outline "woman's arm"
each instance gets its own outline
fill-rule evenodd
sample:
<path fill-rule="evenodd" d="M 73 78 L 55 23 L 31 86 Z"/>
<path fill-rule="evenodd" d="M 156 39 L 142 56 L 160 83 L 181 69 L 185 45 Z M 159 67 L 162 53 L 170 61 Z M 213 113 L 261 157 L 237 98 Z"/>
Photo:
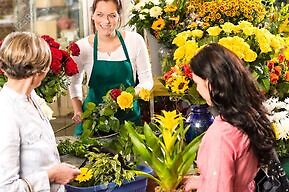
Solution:
<path fill-rule="evenodd" d="M 75 97 L 71 99 L 72 106 L 74 111 L 74 116 L 73 114 L 72 120 L 77 124 L 81 122 L 81 115 L 83 111 L 82 110 L 82 102 L 79 97 Z"/>
<path fill-rule="evenodd" d="M 153 88 L 153 82 L 152 73 L 149 55 L 148 52 L 147 47 L 143 38 L 141 35 L 137 34 L 136 37 L 136 41 L 138 46 L 136 58 L 136 69 L 138 76 L 139 83 L 140 84 L 136 85 L 136 92 L 137 92 L 142 88 L 144 88 L 150 90 Z"/>

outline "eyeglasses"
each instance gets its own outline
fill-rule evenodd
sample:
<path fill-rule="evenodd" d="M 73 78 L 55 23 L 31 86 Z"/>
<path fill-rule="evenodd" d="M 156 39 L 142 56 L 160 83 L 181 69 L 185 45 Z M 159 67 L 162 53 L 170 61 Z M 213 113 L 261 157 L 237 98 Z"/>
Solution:
<path fill-rule="evenodd" d="M 110 20 L 110 21 L 112 20 L 116 20 L 119 16 L 119 14 L 115 13 L 106 14 L 99 12 L 99 13 L 97 12 L 95 13 L 94 13 L 93 17 L 96 19 L 100 20 L 101 19 L 105 19 L 103 18 Z"/>

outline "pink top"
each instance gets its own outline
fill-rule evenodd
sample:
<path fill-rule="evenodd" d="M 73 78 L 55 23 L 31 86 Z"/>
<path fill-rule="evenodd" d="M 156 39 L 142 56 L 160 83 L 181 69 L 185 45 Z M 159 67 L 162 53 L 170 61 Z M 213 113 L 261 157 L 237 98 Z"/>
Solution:
<path fill-rule="evenodd" d="M 224 121 L 218 115 L 207 131 L 202 140 L 198 153 L 197 164 L 200 170 L 200 180 L 197 192 L 253 192 L 255 188 L 254 178 L 258 170 L 258 161 L 252 150 L 249 147 L 250 142 L 249 138 L 238 129 L 230 124 Z"/>

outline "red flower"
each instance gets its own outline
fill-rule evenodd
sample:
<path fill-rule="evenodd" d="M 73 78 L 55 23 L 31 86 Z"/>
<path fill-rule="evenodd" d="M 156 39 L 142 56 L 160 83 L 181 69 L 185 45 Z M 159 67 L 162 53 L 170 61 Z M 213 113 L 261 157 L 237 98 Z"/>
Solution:
<path fill-rule="evenodd" d="M 288 70 L 285 74 L 285 80 L 288 81 L 289 81 L 289 74 Z"/>
<path fill-rule="evenodd" d="M 165 73 L 163 77 L 166 81 L 170 78 L 171 78 L 171 76 L 174 72 L 175 71 L 171 70 L 169 71 L 166 73 Z"/>
<path fill-rule="evenodd" d="M 58 74 L 60 74 L 62 68 L 61 61 L 56 59 L 52 59 L 52 63 L 51 64 L 50 69 L 52 72 L 53 73 L 57 75 Z"/>
<path fill-rule="evenodd" d="M 50 47 L 53 47 L 58 49 L 60 46 L 60 44 L 53 39 L 53 38 L 48 35 L 42 35 L 41 38 L 42 38 L 48 43 Z"/>
<path fill-rule="evenodd" d="M 190 66 L 187 64 L 186 63 L 183 67 L 184 72 L 186 77 L 191 78 L 192 78 L 192 72 Z"/>
<path fill-rule="evenodd" d="M 267 62 L 267 65 L 270 71 L 271 70 L 274 68 L 275 64 L 275 62 L 271 60 Z"/>
<path fill-rule="evenodd" d="M 3 75 L 4 73 L 0 68 L 0 75 Z"/>
<path fill-rule="evenodd" d="M 65 67 L 65 74 L 69 76 L 72 76 L 78 73 L 79 72 L 78 69 L 77 65 L 71 57 L 69 57 L 66 62 Z"/>
<path fill-rule="evenodd" d="M 110 93 L 110 95 L 112 98 L 112 99 L 116 101 L 118 96 L 120 95 L 122 91 L 119 89 L 112 89 Z"/>
<path fill-rule="evenodd" d="M 80 54 L 80 50 L 78 45 L 74 42 L 70 44 L 67 48 L 69 52 L 70 52 L 72 56 L 79 56 Z"/>
<path fill-rule="evenodd" d="M 280 76 L 281 75 L 282 67 L 280 66 L 276 66 L 275 65 L 274 70 L 276 74 L 276 75 Z"/>
<path fill-rule="evenodd" d="M 285 61 L 285 57 L 284 54 L 279 54 L 278 57 L 278 61 L 280 62 L 284 62 Z"/>
<path fill-rule="evenodd" d="M 279 76 L 278 75 L 274 73 L 270 73 L 270 82 L 273 84 L 277 84 L 278 80 L 279 80 Z"/>
<path fill-rule="evenodd" d="M 0 48 L 2 46 L 3 42 L 4 41 L 0 39 Z"/>

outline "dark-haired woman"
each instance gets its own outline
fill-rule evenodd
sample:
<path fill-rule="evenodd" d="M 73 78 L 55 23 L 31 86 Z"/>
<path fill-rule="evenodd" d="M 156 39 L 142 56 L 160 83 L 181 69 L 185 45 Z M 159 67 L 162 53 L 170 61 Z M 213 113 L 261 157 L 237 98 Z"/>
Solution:
<path fill-rule="evenodd" d="M 269 121 L 266 115 L 266 111 L 262 104 L 265 98 L 258 89 L 255 81 L 243 63 L 236 55 L 226 48 L 218 44 L 210 44 L 205 47 L 196 55 L 192 59 L 190 63 L 193 74 L 193 79 L 197 86 L 197 90 L 206 101 L 208 105 L 213 106 L 217 110 L 219 114 L 209 128 L 204 136 L 199 149 L 197 162 L 200 172 L 200 176 L 189 176 L 184 180 L 185 191 L 189 191 L 195 189 L 200 192 L 253 192 L 255 188 L 254 178 L 260 166 L 266 163 L 273 158 L 271 150 L 274 146 L 274 135 Z"/>
<path fill-rule="evenodd" d="M 73 121 L 78 124 L 75 130 L 75 135 L 80 135 L 82 132 L 81 118 L 80 117 L 87 102 L 93 102 L 97 104 L 102 102 L 102 98 L 110 89 L 119 88 L 121 84 L 127 87 L 134 86 L 137 94 L 141 88 L 151 89 L 153 86 L 153 82 L 150 63 L 147 49 L 144 40 L 141 35 L 134 32 L 126 31 L 118 31 L 117 28 L 120 24 L 120 16 L 122 8 L 120 0 L 94 0 L 92 8 L 92 24 L 94 34 L 78 41 L 77 43 L 80 48 L 81 52 L 80 56 L 74 58 L 78 66 L 80 73 L 72 77 L 72 81 L 69 89 L 74 111 Z M 140 109 L 138 103 L 134 101 L 133 112 L 120 114 L 119 115 L 120 120 L 128 120 L 138 122 L 140 117 Z M 84 71 L 87 75 L 89 91 L 83 103 L 82 101 L 83 94 L 82 91 L 82 84 Z"/>

